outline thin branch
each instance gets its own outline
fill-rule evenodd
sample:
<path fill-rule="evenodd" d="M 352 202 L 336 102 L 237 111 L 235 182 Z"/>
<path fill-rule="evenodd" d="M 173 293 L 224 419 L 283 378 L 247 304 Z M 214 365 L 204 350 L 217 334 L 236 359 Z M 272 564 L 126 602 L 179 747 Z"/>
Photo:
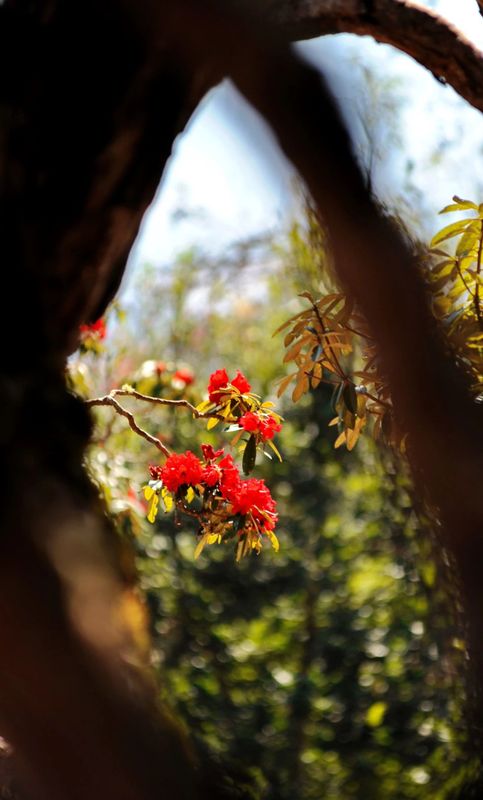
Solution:
<path fill-rule="evenodd" d="M 331 345 L 329 339 L 327 342 L 327 348 L 332 356 L 333 362 L 337 369 L 341 378 L 345 381 L 346 376 L 342 368 L 335 352 Z M 316 304 L 314 302 L 312 305 L 322 330 L 323 335 L 327 335 L 327 329 L 324 323 L 323 318 Z M 324 345 L 319 338 L 319 342 L 324 350 Z"/>
<path fill-rule="evenodd" d="M 128 389 L 116 389 L 112 390 L 109 396 L 129 396 L 155 405 L 159 405 L 177 407 L 184 407 L 191 411 L 194 417 L 198 419 L 208 419 L 213 418 L 226 421 L 226 418 L 215 412 L 199 412 L 189 401 L 181 399 L 177 400 L 154 397 L 140 393 L 133 389 Z"/>
<path fill-rule="evenodd" d="M 128 420 L 129 425 L 134 432 L 155 446 L 167 457 L 171 454 L 171 451 L 157 438 L 150 434 L 138 425 L 133 415 L 126 409 L 111 395 L 107 395 L 102 397 L 92 399 L 85 402 L 88 407 L 99 406 L 110 406 L 114 408 L 118 414 L 124 417 Z"/>

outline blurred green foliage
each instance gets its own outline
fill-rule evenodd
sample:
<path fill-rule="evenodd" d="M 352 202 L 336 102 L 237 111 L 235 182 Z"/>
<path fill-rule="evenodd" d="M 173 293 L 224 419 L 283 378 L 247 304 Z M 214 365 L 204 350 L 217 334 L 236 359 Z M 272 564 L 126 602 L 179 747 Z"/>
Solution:
<path fill-rule="evenodd" d="M 454 798 L 475 768 L 467 756 L 467 737 L 463 720 L 464 651 L 447 599 L 451 576 L 414 499 L 407 473 L 394 457 L 364 440 L 353 453 L 334 451 L 329 390 L 322 385 L 294 407 L 284 399 L 285 427 L 279 440 L 284 462 L 266 461 L 261 471 L 278 502 L 280 553 L 269 550 L 236 565 L 230 547 L 212 547 L 194 562 L 195 529 L 162 515 L 153 527 L 144 520 L 139 491 L 147 477 L 147 463 L 157 463 L 158 452 L 134 434 L 110 409 L 99 409 L 96 436 L 89 455 L 91 471 L 105 494 L 126 545 L 126 569 L 132 569 L 134 556 L 149 610 L 155 668 L 159 672 L 162 697 L 180 714 L 191 734 L 220 761 L 235 796 L 276 800 Z M 92 396 L 128 381 L 147 392 L 200 400 L 210 372 L 215 368 L 242 369 L 260 394 L 273 398 L 275 380 L 282 377 L 283 340 L 270 334 L 290 314 L 300 310 L 293 298 L 296 291 L 313 287 L 320 264 L 301 258 L 304 228 L 297 225 L 283 243 L 257 241 L 237 249 L 222 264 L 192 251 L 162 273 L 149 266 L 139 278 L 123 323 L 110 321 L 107 353 L 74 359 L 71 368 L 76 388 Z M 137 420 L 176 450 L 197 449 L 197 442 L 219 442 L 219 432 L 208 432 L 184 410 L 145 409 L 131 402 Z M 191 366 L 196 381 L 185 388 L 172 381 L 178 367 Z M 321 241 L 320 262 L 326 261 Z M 162 359 L 163 370 L 152 367 Z"/>

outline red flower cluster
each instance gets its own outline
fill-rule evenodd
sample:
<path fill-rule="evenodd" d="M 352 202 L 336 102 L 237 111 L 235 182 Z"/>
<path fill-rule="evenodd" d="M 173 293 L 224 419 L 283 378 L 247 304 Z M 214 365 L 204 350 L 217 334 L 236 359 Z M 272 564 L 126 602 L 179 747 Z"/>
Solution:
<path fill-rule="evenodd" d="M 82 338 L 94 337 L 100 340 L 104 339 L 106 335 L 106 324 L 104 319 L 102 317 L 95 322 L 91 324 L 84 324 L 80 326 L 80 331 Z"/>
<path fill-rule="evenodd" d="M 274 529 L 277 518 L 275 502 L 263 480 L 251 478 L 242 480 L 238 469 L 231 455 L 224 455 L 224 449 L 216 450 L 210 445 L 201 445 L 205 461 L 204 465 L 197 456 L 190 451 L 180 454 L 170 454 L 164 466 L 149 466 L 152 480 L 160 480 L 168 491 L 175 493 L 182 487 L 204 486 L 229 503 L 228 516 L 240 515 L 245 516 L 250 515 L 261 530 L 270 531 Z"/>
<path fill-rule="evenodd" d="M 244 516 L 250 514 L 262 529 L 273 530 L 277 521 L 276 504 L 271 495 L 269 490 L 262 479 L 249 478 L 229 487 L 220 486 L 223 496 L 232 504 L 232 514 L 240 514 Z"/>
<path fill-rule="evenodd" d="M 171 454 L 163 467 L 154 467 L 150 466 L 150 472 L 153 479 L 161 480 L 166 488 L 175 494 L 181 486 L 195 486 L 202 482 L 203 478 L 203 468 L 201 463 L 197 456 L 190 451 L 180 454 Z"/>
<path fill-rule="evenodd" d="M 224 393 L 219 390 L 228 388 L 229 384 L 241 394 L 251 392 L 251 385 L 241 371 L 237 369 L 237 373 L 234 379 L 230 381 L 227 373 L 225 369 L 220 369 L 211 374 L 208 386 L 209 400 L 213 403 L 218 404 Z"/>
<path fill-rule="evenodd" d="M 248 432 L 259 434 L 262 440 L 265 441 L 273 439 L 275 433 L 280 431 L 282 427 L 276 420 L 275 418 L 267 414 L 261 415 L 257 413 L 249 411 L 242 415 L 238 421 L 239 426 Z"/>

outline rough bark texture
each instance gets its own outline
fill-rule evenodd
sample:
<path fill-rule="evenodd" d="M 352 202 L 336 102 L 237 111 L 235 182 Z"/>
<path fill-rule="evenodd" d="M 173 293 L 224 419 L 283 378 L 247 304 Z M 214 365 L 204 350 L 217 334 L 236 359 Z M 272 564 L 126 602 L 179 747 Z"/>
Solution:
<path fill-rule="evenodd" d="M 147 3 L 46 0 L 36 3 L 12 0 L 0 6 L 0 219 L 4 282 L 1 300 L 2 358 L 0 369 L 0 469 L 2 476 L 0 518 L 0 729 L 14 747 L 25 797 L 46 800 L 117 797 L 121 800 L 197 797 L 195 771 L 181 735 L 158 710 L 154 687 L 127 664 L 133 647 L 118 616 L 125 583 L 115 538 L 81 465 L 91 428 L 86 408 L 67 394 L 62 375 L 66 356 L 75 346 L 79 323 L 99 316 L 118 285 L 142 216 L 153 196 L 175 138 L 206 89 L 217 77 L 178 62 L 157 20 L 153 31 Z"/>
<path fill-rule="evenodd" d="M 483 523 L 481 409 L 473 406 L 433 330 L 416 264 L 398 234 L 381 218 L 366 191 L 337 111 L 315 72 L 299 63 L 286 46 L 272 41 L 266 22 L 228 13 L 226 3 L 144 0 L 7 0 L 0 8 L 0 227 L 5 272 L 1 303 L 2 361 L 0 368 L 0 469 L 2 473 L 0 513 L 0 728 L 17 750 L 26 797 L 42 800 L 195 798 L 197 779 L 178 733 L 156 712 L 153 688 L 125 664 L 130 637 L 117 620 L 116 609 L 126 578 L 121 575 L 115 541 L 80 464 L 90 430 L 86 410 L 66 393 L 61 376 L 65 357 L 75 343 L 78 324 L 99 315 L 117 286 L 143 214 L 154 193 L 174 139 L 207 86 L 227 73 L 272 126 L 284 150 L 304 177 L 329 226 L 340 277 L 359 300 L 379 340 L 389 373 L 398 416 L 411 434 L 411 458 L 422 487 L 441 509 L 445 535 L 460 566 L 480 687 L 483 683 L 482 620 L 483 599 L 481 527 Z M 408 20 L 405 38 L 414 37 L 413 56 L 425 46 L 409 4 L 372 1 L 361 32 L 376 34 L 375 15 L 379 11 L 380 40 L 395 39 L 403 8 Z M 435 60 L 456 46 L 454 33 L 442 33 L 427 57 Z M 471 86 L 472 56 L 465 45 L 470 67 L 463 79 Z M 342 18 L 337 29 L 350 29 L 350 17 Z M 355 20 L 360 3 L 349 3 Z M 336 2 L 318 5 L 333 12 Z M 293 38 L 303 31 L 294 22 Z"/>

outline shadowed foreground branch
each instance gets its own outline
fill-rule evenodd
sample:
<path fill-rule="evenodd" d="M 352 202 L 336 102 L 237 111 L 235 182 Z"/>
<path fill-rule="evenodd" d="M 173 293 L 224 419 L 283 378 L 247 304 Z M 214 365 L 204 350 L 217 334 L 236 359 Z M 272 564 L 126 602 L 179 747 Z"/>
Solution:
<path fill-rule="evenodd" d="M 0 145 L 1 238 L 11 286 L 1 297 L 2 357 L 0 380 L 2 496 L 0 610 L 0 725 L 16 750 L 27 797 L 45 800 L 195 798 L 195 776 L 181 739 L 154 709 L 154 691 L 140 670 L 132 667 L 130 638 L 118 620 L 118 606 L 125 584 L 116 542 L 80 465 L 89 434 L 86 412 L 66 393 L 62 374 L 65 357 L 75 343 L 79 323 L 99 314 L 116 288 L 144 212 L 153 195 L 175 137 L 206 89 L 226 73 L 270 123 L 283 149 L 304 178 L 328 226 L 340 280 L 359 301 L 381 348 L 398 418 L 410 435 L 410 456 L 418 487 L 441 510 L 441 540 L 448 544 L 460 570 L 478 688 L 483 687 L 482 581 L 483 547 L 480 536 L 483 521 L 481 408 L 470 403 L 463 378 L 457 372 L 434 328 L 416 262 L 399 234 L 382 218 L 368 194 L 335 105 L 317 75 L 248 14 L 228 14 L 225 4 L 179 0 L 173 3 L 51 0 L 36 4 L 9 0 L 0 7 L 1 109 L 4 123 Z M 16 337 L 20 299 L 24 337 Z"/>

